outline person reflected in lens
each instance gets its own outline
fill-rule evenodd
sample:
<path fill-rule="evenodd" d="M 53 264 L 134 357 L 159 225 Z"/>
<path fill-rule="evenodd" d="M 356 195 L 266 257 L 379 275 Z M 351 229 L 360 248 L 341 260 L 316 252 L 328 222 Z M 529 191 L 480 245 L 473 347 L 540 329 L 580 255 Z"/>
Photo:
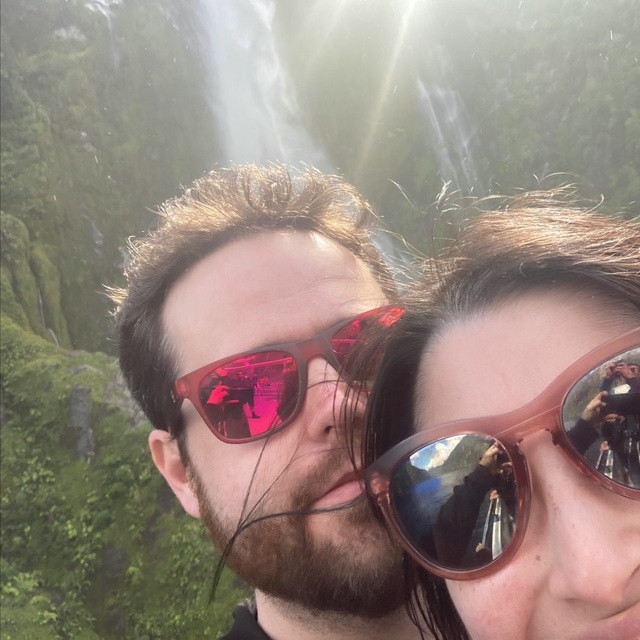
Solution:
<path fill-rule="evenodd" d="M 241 401 L 244 409 L 248 410 L 251 419 L 258 419 L 261 417 L 255 413 L 255 381 L 246 374 L 248 373 L 241 373 L 239 376 L 239 388 L 241 392 Z"/>
<path fill-rule="evenodd" d="M 279 418 L 283 420 L 290 416 L 295 408 L 298 398 L 297 385 L 298 387 L 298 372 L 293 364 L 284 364 L 277 378 L 277 389 L 276 387 L 277 407 L 276 412 Z"/>
<path fill-rule="evenodd" d="M 483 454 L 473 471 L 464 477 L 463 481 L 452 488 L 452 495 L 440 508 L 432 534 L 435 545 L 435 555 L 443 565 L 454 567 L 468 567 L 477 562 L 476 550 L 479 544 L 495 557 L 501 553 L 502 546 L 508 544 L 512 534 L 513 515 L 515 511 L 515 494 L 510 463 L 498 444 L 492 444 Z M 464 446 L 464 438 L 456 448 Z M 504 495 L 508 496 L 509 504 L 503 499 Z M 455 456 L 455 449 L 451 455 Z"/>
<path fill-rule="evenodd" d="M 598 393 L 588 402 L 568 435 L 575 447 L 594 467 L 620 483 L 640 487 L 640 382 L 635 373 L 633 364 L 627 364 L 623 359 L 601 367 L 601 380 Z M 597 383 L 597 375 L 593 375 L 593 384 Z"/>
<path fill-rule="evenodd" d="M 610 364 L 601 388 L 608 393 L 604 400 L 605 405 L 602 411 L 606 413 L 602 432 L 612 450 L 608 455 L 611 459 L 614 474 L 621 475 L 636 486 L 640 488 L 640 377 L 638 373 L 638 365 L 634 362 L 626 362 L 623 360 Z"/>
<path fill-rule="evenodd" d="M 497 489 L 493 489 L 489 495 L 489 506 L 487 510 L 481 543 L 476 544 L 476 553 L 478 548 L 485 549 L 489 552 L 489 557 L 480 560 L 477 555 L 474 559 L 476 566 L 483 566 L 492 560 L 499 557 L 510 542 L 513 536 L 515 527 L 514 514 L 515 514 L 514 487 L 511 487 L 508 503 L 503 496 Z"/>
<path fill-rule="evenodd" d="M 251 435 L 247 418 L 244 411 L 244 390 L 238 376 L 220 367 L 200 392 L 206 396 L 206 406 L 211 419 L 225 436 L 232 438 L 245 438 Z"/>
<path fill-rule="evenodd" d="M 640 227 L 616 215 L 599 215 L 573 199 L 570 191 L 528 193 L 506 200 L 500 210 L 477 212 L 429 273 L 415 301 L 394 329 L 367 406 L 365 437 L 366 486 L 372 502 L 407 555 L 414 615 L 438 638 L 449 640 L 601 640 L 636 640 L 640 635 L 640 486 L 638 472 L 638 363 L 640 359 Z M 474 384 L 452 385 L 450 380 L 464 380 Z"/>
<path fill-rule="evenodd" d="M 627 363 L 623 360 L 610 363 L 607 367 L 605 375 L 601 386 L 602 390 L 609 392 L 614 388 L 622 388 L 621 393 L 640 392 L 640 380 L 638 377 L 638 366 L 634 363 Z"/>

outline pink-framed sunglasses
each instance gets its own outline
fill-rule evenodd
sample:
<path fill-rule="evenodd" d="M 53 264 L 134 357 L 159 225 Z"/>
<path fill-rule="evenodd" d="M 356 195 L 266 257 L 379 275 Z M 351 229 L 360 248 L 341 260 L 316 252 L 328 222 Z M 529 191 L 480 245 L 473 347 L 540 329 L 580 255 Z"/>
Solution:
<path fill-rule="evenodd" d="M 525 406 L 501 415 L 455 421 L 430 427 L 411 436 L 386 452 L 365 471 L 365 487 L 379 507 L 392 533 L 412 558 L 427 570 L 446 579 L 469 580 L 487 576 L 507 564 L 518 550 L 526 530 L 531 499 L 531 482 L 526 460 L 520 449 L 520 442 L 535 433 L 547 430 L 571 463 L 588 478 L 605 489 L 630 499 L 640 500 L 640 380 L 637 370 L 640 359 L 640 327 L 591 351 L 558 376 L 543 392 Z"/>
<path fill-rule="evenodd" d="M 398 306 L 384 306 L 342 321 L 309 339 L 265 346 L 227 357 L 199 368 L 175 381 L 173 395 L 178 408 L 185 398 L 192 403 L 212 433 L 225 443 L 245 443 L 261 439 L 290 424 L 298 414 L 303 404 L 308 382 L 307 365 L 312 357 L 321 356 L 347 381 L 366 382 L 375 374 L 376 357 L 370 360 L 367 367 L 357 366 L 357 380 L 350 366 L 357 357 L 357 353 L 369 336 L 379 339 L 381 331 L 387 330 L 403 315 L 404 309 Z"/>

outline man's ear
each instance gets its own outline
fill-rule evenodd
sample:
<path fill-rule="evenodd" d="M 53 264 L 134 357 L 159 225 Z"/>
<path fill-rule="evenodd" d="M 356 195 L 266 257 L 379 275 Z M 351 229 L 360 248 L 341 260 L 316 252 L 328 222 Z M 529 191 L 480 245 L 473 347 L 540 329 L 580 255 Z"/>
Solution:
<path fill-rule="evenodd" d="M 182 461 L 178 447 L 177 440 L 166 431 L 157 429 L 151 432 L 148 439 L 152 457 L 154 463 L 169 485 L 187 513 L 196 518 L 201 517 L 197 498 L 189 482 L 186 468 Z"/>

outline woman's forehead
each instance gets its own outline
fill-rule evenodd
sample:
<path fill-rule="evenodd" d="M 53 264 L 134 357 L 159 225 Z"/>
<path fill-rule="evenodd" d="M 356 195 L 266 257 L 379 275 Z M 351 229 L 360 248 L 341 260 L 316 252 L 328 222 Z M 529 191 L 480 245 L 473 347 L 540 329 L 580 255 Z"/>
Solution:
<path fill-rule="evenodd" d="M 424 352 L 416 388 L 416 418 L 422 427 L 452 420 L 504 413 L 524 405 L 544 390 L 556 377 L 587 352 L 637 325 L 637 319 L 625 318 L 614 309 L 605 307 L 603 301 L 592 296 L 572 295 L 555 291 L 526 294 L 451 323 L 434 337 Z"/>

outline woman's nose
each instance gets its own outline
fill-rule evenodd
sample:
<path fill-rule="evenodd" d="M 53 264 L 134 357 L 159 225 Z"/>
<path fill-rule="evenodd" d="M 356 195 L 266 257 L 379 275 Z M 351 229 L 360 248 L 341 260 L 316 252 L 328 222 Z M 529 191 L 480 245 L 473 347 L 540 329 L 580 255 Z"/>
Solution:
<path fill-rule="evenodd" d="M 532 478 L 532 506 L 528 533 L 543 538 L 536 541 L 547 553 L 548 569 L 548 588 L 553 598 L 583 603 L 602 610 L 603 616 L 640 599 L 640 503 L 613 493 L 596 484 L 571 463 L 560 449 L 542 436 L 525 451 Z"/>

